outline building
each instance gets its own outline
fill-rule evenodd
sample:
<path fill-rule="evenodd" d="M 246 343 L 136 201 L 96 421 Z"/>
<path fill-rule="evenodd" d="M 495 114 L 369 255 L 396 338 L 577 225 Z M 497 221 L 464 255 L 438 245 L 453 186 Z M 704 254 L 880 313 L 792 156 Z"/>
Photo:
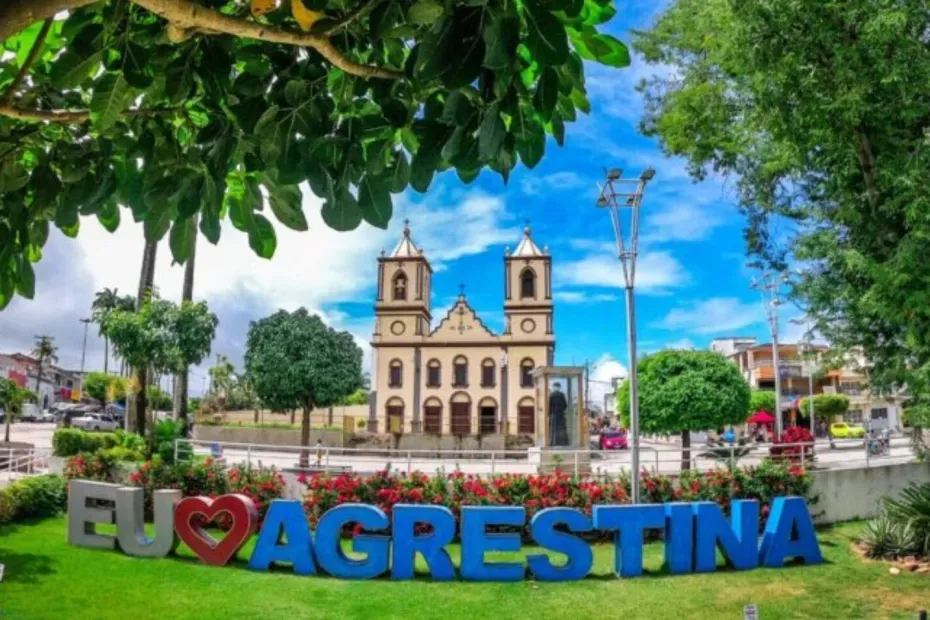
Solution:
<path fill-rule="evenodd" d="M 811 345 L 810 350 L 814 352 L 813 358 L 805 352 L 804 345 L 779 343 L 779 368 L 781 379 L 781 402 L 783 411 L 788 411 L 793 422 L 797 414 L 806 418 L 807 412 L 799 409 L 801 399 L 810 394 L 812 385 L 814 394 L 845 394 L 850 400 L 849 411 L 842 417 L 845 422 L 866 424 L 876 428 L 901 428 L 900 415 L 904 400 L 898 395 L 881 394 L 870 390 L 865 361 L 862 357 L 850 356 L 842 368 L 821 373 L 816 356 L 828 350 L 827 346 Z M 754 338 L 732 337 L 716 339 L 711 343 L 711 349 L 725 355 L 738 366 L 743 376 L 753 389 L 775 391 L 775 373 L 771 343 L 757 343 Z"/>
<path fill-rule="evenodd" d="M 37 396 L 39 405 L 43 408 L 47 408 L 57 402 L 75 400 L 79 396 L 80 382 L 80 373 L 75 371 L 69 371 L 51 364 L 45 364 L 42 370 L 42 380 L 39 384 Z M 36 393 L 38 366 L 38 360 L 28 355 L 17 353 L 12 354 L 0 354 L 0 376 L 13 379 L 18 385 Z"/>
<path fill-rule="evenodd" d="M 375 326 L 372 340 L 374 373 L 368 424 L 369 432 L 445 435 L 533 434 L 535 430 L 535 393 L 532 372 L 537 366 L 552 365 L 554 348 L 551 258 L 547 250 L 540 250 L 527 227 L 515 251 L 506 253 L 503 260 L 505 329 L 497 335 L 481 321 L 463 293 L 433 328 L 431 300 L 433 272 L 427 257 L 414 243 L 407 223 L 396 249 L 379 257 Z"/>

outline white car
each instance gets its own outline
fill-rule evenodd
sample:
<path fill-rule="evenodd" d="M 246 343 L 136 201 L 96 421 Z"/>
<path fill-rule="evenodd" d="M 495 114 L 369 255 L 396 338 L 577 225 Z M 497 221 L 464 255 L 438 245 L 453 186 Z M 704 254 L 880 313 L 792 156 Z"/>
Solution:
<path fill-rule="evenodd" d="M 120 427 L 119 423 L 114 417 L 109 414 L 103 413 L 89 413 L 71 420 L 72 427 L 87 431 L 112 431 Z"/>

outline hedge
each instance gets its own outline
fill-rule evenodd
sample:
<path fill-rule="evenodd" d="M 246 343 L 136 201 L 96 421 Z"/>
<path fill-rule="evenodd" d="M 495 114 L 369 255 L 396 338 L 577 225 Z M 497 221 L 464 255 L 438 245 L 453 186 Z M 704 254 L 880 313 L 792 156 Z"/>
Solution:
<path fill-rule="evenodd" d="M 82 453 L 92 453 L 98 450 L 112 448 L 120 444 L 120 439 L 116 433 L 102 433 L 98 432 L 92 433 L 73 428 L 57 429 L 54 433 L 52 441 L 54 455 L 60 457 L 70 457 Z"/>
<path fill-rule="evenodd" d="M 63 477 L 53 474 L 48 474 L 21 479 L 0 490 L 0 524 L 4 524 L 31 518 L 43 518 L 56 516 L 65 510 L 67 493 L 66 482 Z"/>

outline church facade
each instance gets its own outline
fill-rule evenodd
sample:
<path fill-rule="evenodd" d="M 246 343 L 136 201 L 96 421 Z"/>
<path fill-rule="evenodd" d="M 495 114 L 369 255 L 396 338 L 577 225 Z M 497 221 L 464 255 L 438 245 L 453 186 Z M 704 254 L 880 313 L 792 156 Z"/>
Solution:
<path fill-rule="evenodd" d="M 503 262 L 505 330 L 497 335 L 481 321 L 463 292 L 434 328 L 431 301 L 433 272 L 426 256 L 412 241 L 409 226 L 405 224 L 402 239 L 390 254 L 383 252 L 378 261 L 378 282 L 373 339 L 373 372 L 368 429 L 376 433 L 450 435 L 535 434 L 537 415 L 533 369 L 552 364 L 554 347 L 551 256 L 535 244 L 527 227 L 515 251 L 506 251 Z"/>

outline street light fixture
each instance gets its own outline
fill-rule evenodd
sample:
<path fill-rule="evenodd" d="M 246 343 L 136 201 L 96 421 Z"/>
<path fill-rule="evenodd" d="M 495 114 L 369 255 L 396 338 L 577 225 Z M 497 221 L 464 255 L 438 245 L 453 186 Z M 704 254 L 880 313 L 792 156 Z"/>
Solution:
<path fill-rule="evenodd" d="M 596 203 L 598 207 L 608 209 L 615 238 L 618 257 L 621 263 L 624 278 L 627 315 L 628 369 L 630 381 L 630 426 L 632 463 L 631 488 L 631 499 L 634 504 L 638 503 L 640 494 L 638 385 L 637 376 L 637 356 L 634 295 L 636 260 L 638 253 L 639 211 L 646 186 L 655 176 L 655 170 L 648 169 L 642 173 L 638 179 L 623 179 L 621 169 L 611 169 L 606 172 L 606 183 L 601 189 Z M 624 228 L 621 209 L 630 208 L 630 224 Z M 625 238 L 629 233 L 629 241 Z"/>

